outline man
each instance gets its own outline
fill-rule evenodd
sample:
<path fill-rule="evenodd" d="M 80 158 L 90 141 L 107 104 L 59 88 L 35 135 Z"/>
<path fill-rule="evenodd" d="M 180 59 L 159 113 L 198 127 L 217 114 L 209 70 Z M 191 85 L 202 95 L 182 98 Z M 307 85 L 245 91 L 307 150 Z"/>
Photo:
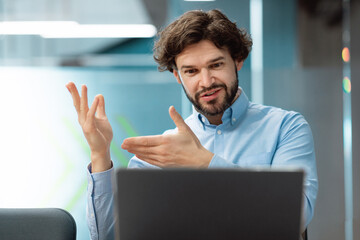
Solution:
<path fill-rule="evenodd" d="M 169 113 L 177 128 L 166 131 L 163 135 L 129 138 L 124 140 L 122 147 L 135 155 L 129 162 L 129 168 L 171 167 L 182 166 L 198 168 L 224 167 L 231 168 L 249 166 L 299 166 L 306 170 L 306 179 L 304 183 L 304 229 L 312 219 L 317 192 L 317 175 L 312 135 L 308 124 L 300 114 L 272 107 L 251 103 L 238 84 L 237 73 L 241 68 L 251 49 L 252 41 L 245 31 L 241 30 L 217 9 L 208 12 L 198 11 L 189 11 L 164 29 L 154 47 L 154 57 L 161 71 L 168 70 L 172 72 L 178 83 L 181 84 L 188 98 L 194 106 L 193 114 L 184 121 L 174 108 L 170 106 Z M 78 119 L 91 150 L 91 163 L 89 167 L 88 204 L 88 222 L 92 239 L 104 239 L 113 238 L 113 228 L 111 176 L 113 170 L 109 149 L 113 134 L 105 113 L 103 95 L 96 96 L 89 110 L 86 86 L 82 86 L 80 97 L 74 84 L 70 83 L 66 86 L 71 93 L 78 115 Z"/>

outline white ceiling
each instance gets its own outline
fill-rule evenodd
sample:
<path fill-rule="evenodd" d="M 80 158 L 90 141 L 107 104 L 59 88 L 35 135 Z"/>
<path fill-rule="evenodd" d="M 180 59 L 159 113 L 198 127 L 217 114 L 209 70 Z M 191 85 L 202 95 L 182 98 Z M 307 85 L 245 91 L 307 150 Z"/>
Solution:
<path fill-rule="evenodd" d="M 0 0 L 0 20 L 5 21 L 74 21 L 84 24 L 153 24 L 147 9 L 142 0 Z M 0 36 L 0 58 L 2 63 L 7 61 L 12 63 L 24 61 L 29 62 L 29 59 L 43 57 L 43 58 L 54 57 L 58 58 L 65 56 L 79 55 L 93 52 L 124 40 L 123 39 L 44 39 L 38 36 Z"/>

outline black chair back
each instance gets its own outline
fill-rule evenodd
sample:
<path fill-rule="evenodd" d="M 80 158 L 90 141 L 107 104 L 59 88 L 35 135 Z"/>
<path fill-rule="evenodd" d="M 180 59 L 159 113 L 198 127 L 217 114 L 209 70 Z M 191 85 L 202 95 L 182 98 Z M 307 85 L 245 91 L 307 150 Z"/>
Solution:
<path fill-rule="evenodd" d="M 66 210 L 55 208 L 33 208 L 29 209 L 13 208 L 0 208 L 0 239 L 13 240 L 46 240 L 50 239 L 53 240 L 76 240 L 76 224 L 74 218 Z"/>

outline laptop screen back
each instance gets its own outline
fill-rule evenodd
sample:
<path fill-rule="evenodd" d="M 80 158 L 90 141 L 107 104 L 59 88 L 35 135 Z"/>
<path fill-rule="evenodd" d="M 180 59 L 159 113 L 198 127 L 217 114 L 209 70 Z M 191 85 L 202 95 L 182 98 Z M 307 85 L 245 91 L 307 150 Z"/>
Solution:
<path fill-rule="evenodd" d="M 116 174 L 115 205 L 117 221 L 115 226 L 117 239 L 126 240 L 151 239 L 161 240 L 194 239 L 199 240 L 224 239 L 228 240 L 235 239 L 258 240 L 262 239 L 291 240 L 298 240 L 300 235 L 300 227 L 303 175 L 303 171 L 257 170 L 238 170 L 234 169 L 202 170 L 177 169 L 163 170 L 117 169 Z"/>

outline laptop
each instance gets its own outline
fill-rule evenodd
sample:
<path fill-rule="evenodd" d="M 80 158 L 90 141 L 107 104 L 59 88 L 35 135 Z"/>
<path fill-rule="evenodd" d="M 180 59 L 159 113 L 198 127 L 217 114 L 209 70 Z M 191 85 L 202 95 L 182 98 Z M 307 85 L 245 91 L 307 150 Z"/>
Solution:
<path fill-rule="evenodd" d="M 115 176 L 115 215 L 117 219 L 115 225 L 116 239 L 125 240 L 216 240 L 236 240 L 240 239 L 251 240 L 298 240 L 300 235 L 302 200 L 302 193 L 304 172 L 302 170 L 258 169 L 169 169 L 165 170 L 141 169 L 117 169 Z"/>

